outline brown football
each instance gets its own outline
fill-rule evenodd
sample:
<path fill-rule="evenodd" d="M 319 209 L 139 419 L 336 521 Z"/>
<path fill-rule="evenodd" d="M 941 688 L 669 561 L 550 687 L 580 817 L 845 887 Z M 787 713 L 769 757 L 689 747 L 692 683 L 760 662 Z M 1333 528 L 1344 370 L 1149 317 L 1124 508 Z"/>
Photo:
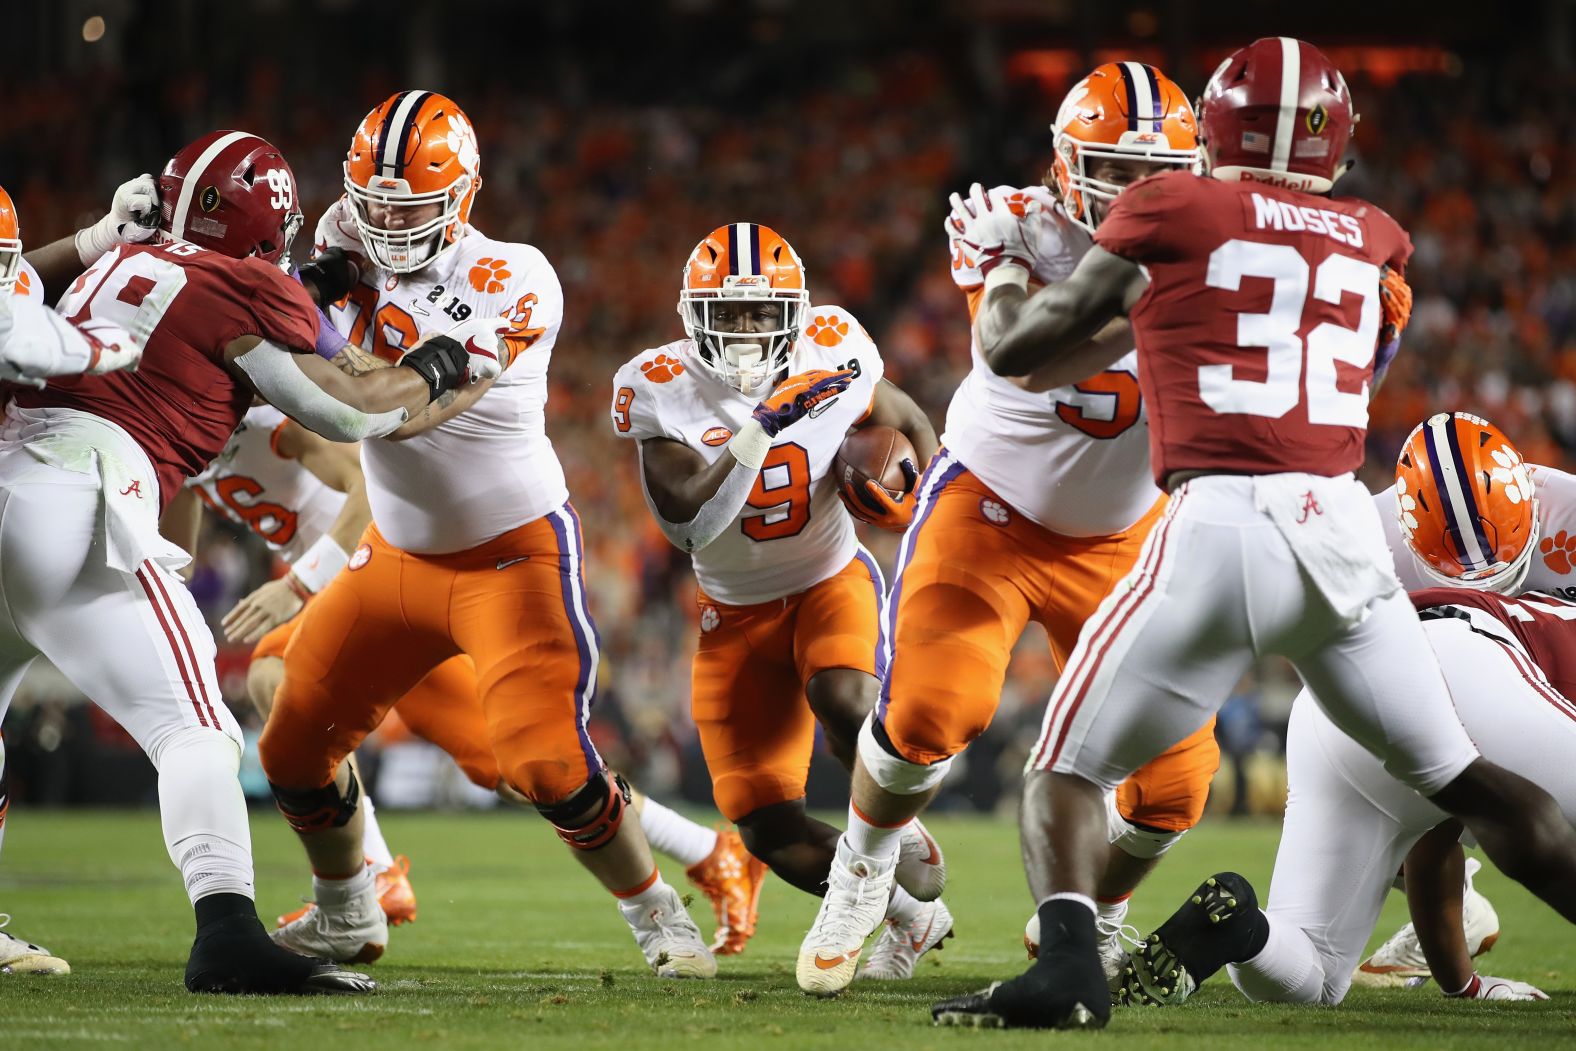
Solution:
<path fill-rule="evenodd" d="M 834 479 L 842 496 L 847 500 L 846 487 L 851 484 L 854 492 L 863 496 L 865 480 L 875 480 L 895 498 L 909 492 L 909 481 L 900 465 L 905 458 L 919 467 L 914 449 L 903 433 L 892 427 L 873 425 L 853 430 L 844 440 L 834 460 Z M 879 513 L 882 509 L 876 506 L 869 506 L 871 512 Z"/>

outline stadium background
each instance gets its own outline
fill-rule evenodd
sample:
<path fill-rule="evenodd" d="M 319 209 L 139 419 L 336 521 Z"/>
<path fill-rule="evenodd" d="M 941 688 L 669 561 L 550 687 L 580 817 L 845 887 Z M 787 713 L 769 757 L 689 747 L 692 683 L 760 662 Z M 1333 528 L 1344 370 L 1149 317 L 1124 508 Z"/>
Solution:
<path fill-rule="evenodd" d="M 1338 190 L 1379 202 L 1413 233 L 1416 307 L 1402 354 L 1375 405 L 1366 480 L 1382 487 L 1405 432 L 1432 410 L 1479 411 L 1507 429 L 1531 460 L 1571 467 L 1576 442 L 1576 149 L 1568 133 L 1576 90 L 1576 1 L 1538 0 L 1500 18 L 1476 5 L 1332 2 L 1293 12 L 1274 2 L 1039 0 L 709 0 L 369 3 L 352 0 L 71 0 L 8 5 L 0 51 L 10 91 L 0 133 L 0 181 L 18 202 L 26 242 L 35 247 L 97 218 L 120 180 L 158 167 L 178 146 L 217 126 L 256 131 L 280 145 L 299 177 L 309 227 L 339 192 L 342 153 L 360 116 L 392 91 L 415 84 L 451 94 L 477 124 L 485 183 L 472 219 L 492 236 L 537 244 L 557 267 L 569 302 L 552 369 L 548 426 L 586 526 L 593 607 L 605 648 L 595 734 L 607 757 L 656 794 L 710 798 L 686 704 L 696 605 L 688 562 L 648 523 L 628 447 L 615 441 L 606 418 L 612 371 L 635 352 L 682 335 L 674 310 L 681 263 L 697 238 L 720 223 L 744 217 L 779 229 L 805 259 L 815 300 L 849 306 L 878 340 L 892 376 L 942 423 L 948 398 L 967 367 L 967 322 L 940 230 L 946 194 L 973 181 L 1032 183 L 1049 163 L 1049 121 L 1064 90 L 1092 64 L 1120 57 L 1156 62 L 1192 96 L 1225 52 L 1262 34 L 1289 33 L 1316 42 L 1345 70 L 1363 117 L 1352 149 L 1357 165 Z M 131 740 L 48 669 L 26 682 L 5 725 L 13 792 L 23 804 L 152 803 L 154 774 Z M 956 772 L 939 806 L 986 809 L 1011 804 L 1021 754 L 1055 674 L 1037 628 L 1020 645 L 997 723 Z M 1272 664 L 1244 683 L 1221 719 L 1227 755 L 1218 808 L 1278 807 L 1278 754 L 1294 681 Z M 209 520 L 192 587 L 212 622 L 277 568 L 254 539 Z M 376 791 L 383 805 L 482 804 L 429 748 L 383 734 Z M 248 649 L 221 646 L 221 672 L 231 704 L 256 727 L 240 688 Z M 811 802 L 838 806 L 841 775 L 819 765 Z M 866 541 L 889 566 L 895 537 L 871 534 Z M 248 789 L 264 794 L 254 759 Z"/>

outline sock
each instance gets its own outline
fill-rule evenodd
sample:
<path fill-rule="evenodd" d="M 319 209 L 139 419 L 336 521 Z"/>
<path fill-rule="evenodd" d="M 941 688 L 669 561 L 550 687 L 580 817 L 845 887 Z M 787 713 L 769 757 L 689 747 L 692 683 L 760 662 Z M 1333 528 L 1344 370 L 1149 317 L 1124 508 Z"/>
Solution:
<path fill-rule="evenodd" d="M 718 833 L 689 819 L 648 797 L 640 814 L 640 822 L 652 849 L 678 862 L 687 868 L 692 867 L 710 855 L 717 845 Z"/>
<path fill-rule="evenodd" d="M 339 879 L 327 879 L 313 874 L 313 889 L 314 899 L 320 907 L 331 910 L 337 907 L 342 907 L 362 896 L 376 892 L 372 865 L 364 865 L 355 875 Z"/>
<path fill-rule="evenodd" d="M 1097 918 L 1114 926 L 1122 926 L 1128 912 L 1130 901 L 1130 896 L 1124 896 L 1119 900 L 1115 901 L 1101 900 L 1097 901 L 1096 906 Z"/>
<path fill-rule="evenodd" d="M 193 903 L 197 927 L 200 929 L 209 924 L 233 915 L 256 917 L 255 903 L 251 899 L 235 893 L 223 892 L 204 896 Z"/>
<path fill-rule="evenodd" d="M 1093 955 L 1097 942 L 1095 925 L 1096 907 L 1092 899 L 1080 894 L 1064 892 L 1050 895 L 1041 902 L 1037 910 L 1041 932 L 1040 949 L 1036 959 L 1036 965 L 1046 963 L 1052 954 L 1048 951 L 1060 945 L 1084 946 Z"/>
<path fill-rule="evenodd" d="M 363 850 L 367 858 L 372 862 L 375 872 L 381 872 L 393 867 L 394 861 L 391 851 L 384 838 L 375 816 L 375 810 L 370 793 L 362 791 L 359 805 L 364 815 L 364 837 Z"/>
<path fill-rule="evenodd" d="M 884 863 L 895 863 L 899 849 L 901 835 L 911 819 L 895 825 L 883 825 L 872 822 L 860 812 L 857 806 L 850 801 L 847 830 L 844 839 L 853 853 L 872 858 Z"/>
<path fill-rule="evenodd" d="M 639 909 L 650 903 L 669 887 L 661 878 L 659 869 L 654 868 L 649 876 L 641 882 L 623 890 L 611 892 L 619 900 L 621 907 Z"/>
<path fill-rule="evenodd" d="M 169 857 L 181 871 L 190 901 L 226 892 L 254 900 L 252 853 L 247 810 L 238 778 L 240 751 L 236 741 L 211 729 L 190 727 L 173 734 L 151 756 L 157 765 L 161 820 Z"/>
<path fill-rule="evenodd" d="M 926 903 L 921 902 L 909 895 L 902 887 L 894 885 L 894 891 L 886 915 L 887 919 L 895 920 L 900 924 L 906 925 L 915 921 L 926 907 Z"/>
<path fill-rule="evenodd" d="M 1260 1002 L 1316 1003 L 1321 999 L 1324 981 L 1323 961 L 1304 930 L 1288 921 L 1266 920 L 1268 929 L 1265 943 L 1258 953 L 1243 963 L 1227 965 L 1232 982 L 1250 1000 Z"/>

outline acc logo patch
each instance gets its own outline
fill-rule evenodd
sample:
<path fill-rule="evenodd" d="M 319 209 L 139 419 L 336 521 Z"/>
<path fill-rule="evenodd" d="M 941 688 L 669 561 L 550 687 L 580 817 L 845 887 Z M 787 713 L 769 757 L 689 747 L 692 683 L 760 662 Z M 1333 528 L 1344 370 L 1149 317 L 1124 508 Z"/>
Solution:
<path fill-rule="evenodd" d="M 1010 522 L 1010 513 L 1006 506 L 996 501 L 988 499 L 982 499 L 980 503 L 980 511 L 983 518 L 992 525 L 1004 526 Z"/>
<path fill-rule="evenodd" d="M 1309 132 L 1315 135 L 1322 134 L 1328 124 L 1329 116 L 1326 108 L 1321 102 L 1308 112 L 1305 123 Z"/>
<path fill-rule="evenodd" d="M 719 426 L 708 429 L 702 436 L 701 440 L 705 444 L 712 447 L 723 445 L 733 436 L 733 432 L 728 428 Z"/>
<path fill-rule="evenodd" d="M 201 190 L 199 197 L 199 206 L 203 212 L 214 212 L 219 205 L 221 200 L 219 192 L 215 186 L 209 185 Z"/>
<path fill-rule="evenodd" d="M 709 633 L 715 630 L 720 624 L 720 613 L 715 606 L 707 605 L 702 608 L 700 619 L 700 628 L 703 633 Z"/>
<path fill-rule="evenodd" d="M 372 550 L 369 544 L 360 544 L 347 561 L 347 568 L 351 571 L 359 570 L 369 563 L 372 554 Z"/>

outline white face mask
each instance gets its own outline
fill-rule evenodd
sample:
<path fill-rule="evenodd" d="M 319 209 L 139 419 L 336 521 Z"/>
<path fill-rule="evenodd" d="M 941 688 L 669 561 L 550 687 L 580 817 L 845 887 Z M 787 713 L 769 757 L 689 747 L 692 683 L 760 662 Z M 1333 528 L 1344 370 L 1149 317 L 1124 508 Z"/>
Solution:
<path fill-rule="evenodd" d="M 688 335 L 696 344 L 698 358 L 712 373 L 747 397 L 762 397 L 788 367 L 808 306 L 808 292 L 802 289 L 761 291 L 756 289 L 695 292 L 687 289 L 682 292 L 678 309 Z M 725 303 L 731 305 L 770 302 L 781 307 L 781 318 L 776 328 L 746 333 L 718 328 L 714 308 Z"/>
<path fill-rule="evenodd" d="M 0 295 L 12 295 L 21 268 L 23 249 L 21 239 L 11 238 L 0 238 Z"/>
<path fill-rule="evenodd" d="M 350 176 L 347 166 L 344 186 L 351 202 L 358 232 L 369 257 L 379 266 L 394 273 L 412 273 L 434 262 L 458 242 L 445 237 L 446 230 L 459 221 L 461 211 L 471 186 L 470 175 L 462 176 L 453 184 L 445 189 L 423 193 L 411 193 L 405 180 L 377 180 L 393 183 L 390 187 L 361 187 Z M 418 208 L 435 204 L 443 205 L 436 216 L 417 225 L 397 230 L 376 225 L 371 220 L 369 206 L 374 204 L 390 208 Z"/>

